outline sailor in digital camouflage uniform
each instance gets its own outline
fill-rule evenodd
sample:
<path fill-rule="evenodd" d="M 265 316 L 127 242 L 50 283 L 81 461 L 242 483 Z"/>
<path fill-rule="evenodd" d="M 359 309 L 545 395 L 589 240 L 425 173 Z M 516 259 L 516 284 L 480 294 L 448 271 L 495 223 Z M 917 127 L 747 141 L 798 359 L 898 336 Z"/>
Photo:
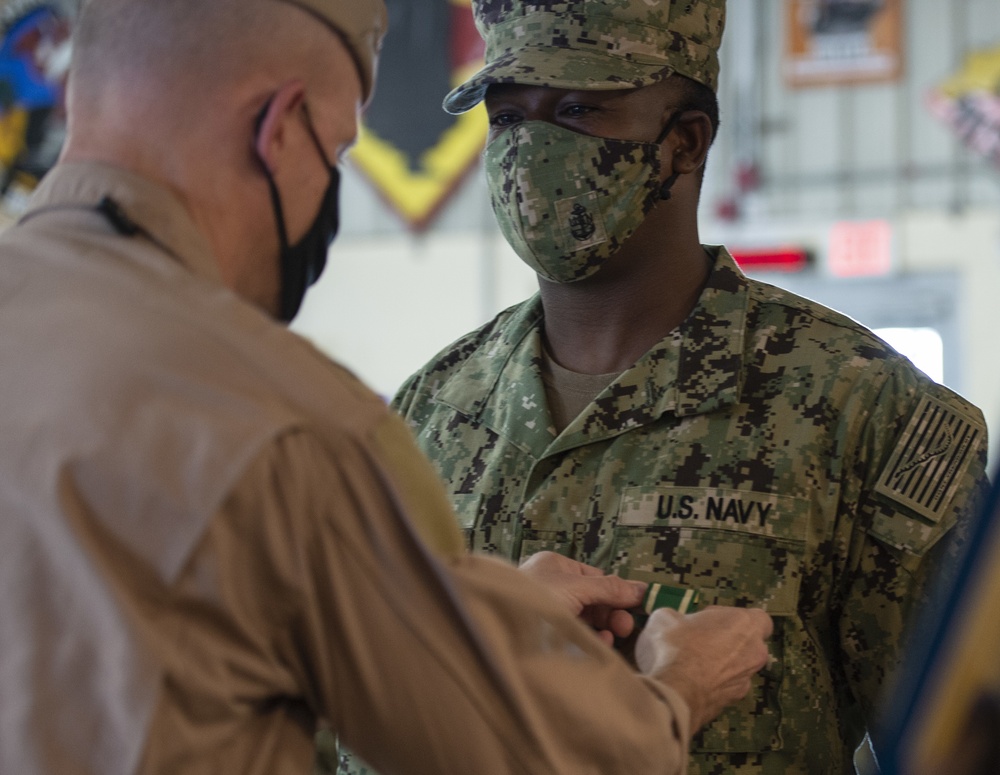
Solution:
<path fill-rule="evenodd" d="M 723 0 L 576 0 L 479 0 L 474 9 L 487 45 L 487 66 L 445 100 L 448 110 L 465 111 L 485 97 L 492 127 L 485 161 L 497 220 L 515 251 L 539 273 L 540 293 L 445 349 L 405 385 L 394 401 L 445 480 L 472 549 L 520 559 L 547 548 L 628 577 L 695 589 L 704 603 L 764 606 L 776 619 L 772 666 L 757 680 L 751 696 L 704 729 L 693 743 L 690 773 L 848 773 L 882 687 L 897 661 L 903 630 L 924 581 L 934 572 L 984 481 L 986 434 L 981 412 L 957 395 L 933 382 L 877 337 L 843 315 L 743 275 L 724 248 L 699 246 L 696 216 L 701 171 L 718 119 L 711 117 L 725 9 Z"/>

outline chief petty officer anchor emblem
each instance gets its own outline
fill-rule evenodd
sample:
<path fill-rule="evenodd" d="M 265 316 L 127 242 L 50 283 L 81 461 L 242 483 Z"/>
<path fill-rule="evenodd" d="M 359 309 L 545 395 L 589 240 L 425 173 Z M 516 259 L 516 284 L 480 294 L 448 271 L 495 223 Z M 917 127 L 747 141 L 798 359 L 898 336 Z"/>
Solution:
<path fill-rule="evenodd" d="M 572 236 L 578 241 L 584 241 L 589 239 L 595 234 L 596 228 L 593 217 L 585 207 L 581 203 L 576 203 L 571 213 L 569 223 Z"/>
<path fill-rule="evenodd" d="M 571 254 L 607 241 L 607 234 L 604 223 L 604 217 L 597 194 L 593 191 L 585 194 L 555 201 L 555 209 L 562 238 L 563 249 Z"/>

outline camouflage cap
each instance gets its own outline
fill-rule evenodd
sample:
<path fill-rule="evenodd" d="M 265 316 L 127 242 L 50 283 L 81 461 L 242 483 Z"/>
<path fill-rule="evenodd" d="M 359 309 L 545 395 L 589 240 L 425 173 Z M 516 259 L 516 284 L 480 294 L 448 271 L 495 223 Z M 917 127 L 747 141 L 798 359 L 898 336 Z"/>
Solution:
<path fill-rule="evenodd" d="M 663 79 L 676 72 L 716 90 L 719 70 L 718 51 L 725 23 L 725 0 L 473 0 L 477 26 L 486 43 L 486 67 L 449 94 L 444 101 L 445 110 L 455 114 L 469 110 L 482 100 L 490 83 L 515 83 L 573 89 L 605 89 L 638 88 Z"/>
<path fill-rule="evenodd" d="M 373 93 L 378 53 L 388 25 L 388 13 L 383 0 L 281 0 L 302 8 L 327 24 L 340 34 L 357 65 L 362 84 L 364 99 L 366 103 Z"/>

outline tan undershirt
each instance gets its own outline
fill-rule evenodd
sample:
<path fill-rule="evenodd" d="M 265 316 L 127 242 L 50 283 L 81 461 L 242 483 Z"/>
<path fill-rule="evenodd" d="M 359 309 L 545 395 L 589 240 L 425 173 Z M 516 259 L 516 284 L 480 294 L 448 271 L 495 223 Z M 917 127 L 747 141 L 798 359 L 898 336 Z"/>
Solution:
<path fill-rule="evenodd" d="M 542 375 L 550 414 L 557 433 L 561 432 L 618 377 L 619 373 L 593 375 L 574 372 L 564 368 L 555 361 L 545 348 L 543 348 L 542 367 Z"/>

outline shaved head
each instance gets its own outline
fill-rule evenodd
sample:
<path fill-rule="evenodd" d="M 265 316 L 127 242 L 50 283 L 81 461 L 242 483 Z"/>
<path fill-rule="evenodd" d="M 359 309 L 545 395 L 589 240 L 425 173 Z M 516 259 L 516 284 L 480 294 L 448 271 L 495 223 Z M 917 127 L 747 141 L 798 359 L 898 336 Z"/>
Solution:
<path fill-rule="evenodd" d="M 314 54 L 329 47 L 335 36 L 332 29 L 296 6 L 270 0 L 90 0 L 85 5 L 75 31 L 72 82 L 73 95 L 83 103 L 99 102 L 109 88 L 131 92 L 131 98 L 156 83 L 158 100 L 179 101 L 189 107 L 200 98 L 211 98 L 267 74 L 279 79 L 286 74 L 322 76 L 319 72 L 310 73 L 310 63 L 324 60 Z M 161 92 L 163 83 L 176 86 L 176 94 Z"/>
<path fill-rule="evenodd" d="M 68 135 L 63 157 L 99 158 L 149 172 L 148 160 L 172 148 L 174 158 L 158 158 L 158 165 L 199 161 L 200 157 L 232 146 L 236 131 L 246 131 L 246 149 L 254 119 L 281 85 L 293 80 L 301 82 L 312 100 L 320 100 L 359 82 L 359 72 L 341 36 L 327 23 L 295 4 L 276 0 L 87 0 L 76 26 L 67 99 Z M 358 106 L 348 103 L 342 106 L 354 119 Z"/>
<path fill-rule="evenodd" d="M 334 26 L 339 0 L 282 1 L 278 0 L 89 0 L 84 6 L 76 27 L 67 99 L 67 137 L 60 160 L 100 162 L 127 169 L 174 192 L 211 243 L 224 283 L 270 311 L 276 298 L 279 231 L 272 190 L 279 191 L 283 224 L 292 245 L 313 222 L 331 178 L 327 160 L 338 160 L 354 141 L 363 98 L 364 58 L 357 53 L 364 39 L 365 11 L 383 9 L 380 0 L 358 0 L 359 26 L 342 35 Z M 374 69 L 374 49 L 369 49 L 368 77 Z M 372 29 L 380 17 L 373 12 Z"/>

